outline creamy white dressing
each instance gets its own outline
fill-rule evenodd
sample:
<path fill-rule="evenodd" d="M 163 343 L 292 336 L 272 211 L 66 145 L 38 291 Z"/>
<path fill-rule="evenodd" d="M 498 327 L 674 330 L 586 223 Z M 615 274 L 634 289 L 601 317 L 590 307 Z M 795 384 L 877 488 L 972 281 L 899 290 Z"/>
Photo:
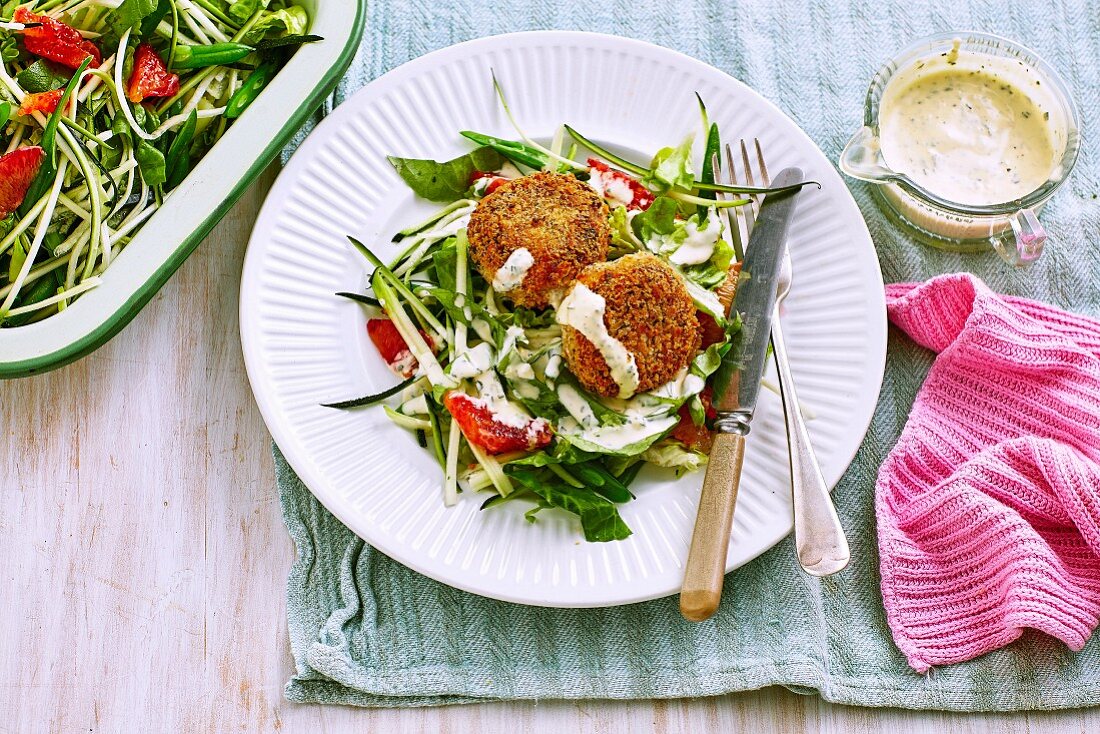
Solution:
<path fill-rule="evenodd" d="M 558 323 L 575 329 L 588 339 L 600 353 L 608 367 L 613 381 L 619 386 L 619 397 L 625 398 L 635 394 L 639 384 L 639 374 L 634 355 L 618 340 L 611 336 L 604 321 L 606 302 L 604 298 L 581 283 L 577 282 L 557 307 L 556 316 Z"/>
<path fill-rule="evenodd" d="M 421 376 L 427 377 L 428 381 L 433 385 L 446 386 L 453 386 L 457 383 L 443 370 L 438 361 L 433 359 L 429 364 L 420 363 L 417 373 Z"/>
<path fill-rule="evenodd" d="M 722 234 L 722 225 L 715 209 L 711 208 L 702 230 L 695 221 L 689 221 L 683 226 L 687 236 L 668 259 L 678 265 L 691 265 L 705 263 L 713 256 L 715 248 Z"/>
<path fill-rule="evenodd" d="M 393 360 L 390 365 L 391 369 L 397 374 L 406 377 L 413 375 L 417 368 L 417 360 L 410 350 L 406 348 L 395 354 Z"/>
<path fill-rule="evenodd" d="M 522 283 L 527 273 L 534 264 L 534 257 L 527 248 L 518 248 L 511 253 L 503 265 L 499 268 L 494 276 L 492 283 L 493 290 L 500 293 L 507 293 L 519 287 Z"/>
<path fill-rule="evenodd" d="M 956 203 L 975 205 L 1003 204 L 1024 196 L 1043 185 L 1059 161 L 1049 111 L 1042 102 L 1045 91 L 1038 81 L 1013 66 L 985 54 L 959 53 L 957 47 L 946 55 L 920 61 L 893 79 L 883 96 L 879 121 L 881 150 L 887 164 L 929 191 Z"/>
<path fill-rule="evenodd" d="M 505 369 L 504 374 L 510 380 L 531 380 L 535 379 L 535 374 L 532 366 L 528 363 L 514 359 Z"/>
<path fill-rule="evenodd" d="M 602 197 L 624 206 L 628 205 L 633 201 L 634 193 L 629 184 L 610 172 L 601 170 L 593 167 L 589 169 L 589 175 L 588 184 Z"/>
<path fill-rule="evenodd" d="M 705 379 L 690 372 L 689 366 L 685 366 L 668 382 L 651 391 L 654 396 L 675 400 L 684 399 L 700 392 L 705 385 Z"/>
<path fill-rule="evenodd" d="M 679 421 L 677 414 L 658 418 L 629 418 L 625 424 L 608 426 L 582 427 L 571 415 L 561 418 L 558 425 L 559 432 L 603 447 L 608 450 L 617 451 L 665 432 L 675 426 Z"/>
<path fill-rule="evenodd" d="M 495 420 L 503 424 L 519 428 L 526 428 L 532 419 L 507 398 L 503 388 L 495 372 L 490 369 L 475 376 L 474 380 L 477 387 L 478 396 L 489 408 Z"/>
<path fill-rule="evenodd" d="M 559 377 L 562 363 L 562 357 L 560 353 L 554 352 L 548 359 L 544 373 L 546 378 L 553 381 Z"/>
<path fill-rule="evenodd" d="M 563 384 L 557 387 L 558 398 L 562 405 L 578 424 L 586 428 L 594 428 L 599 426 L 598 418 L 588 402 L 573 385 Z"/>
<path fill-rule="evenodd" d="M 511 326 L 506 329 L 505 336 L 500 352 L 502 357 L 506 355 L 511 351 L 516 348 L 517 344 L 526 343 L 527 339 L 525 330 L 519 326 Z"/>
<path fill-rule="evenodd" d="M 461 379 L 473 378 L 491 369 L 494 355 L 491 346 L 487 343 L 481 343 L 456 355 L 450 365 L 450 374 L 454 377 Z"/>

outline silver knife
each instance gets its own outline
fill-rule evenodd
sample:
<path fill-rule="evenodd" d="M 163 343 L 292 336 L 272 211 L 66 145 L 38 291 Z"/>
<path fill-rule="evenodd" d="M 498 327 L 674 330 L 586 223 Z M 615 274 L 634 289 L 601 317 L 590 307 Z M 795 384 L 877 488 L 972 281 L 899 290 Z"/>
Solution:
<path fill-rule="evenodd" d="M 767 361 L 772 319 L 775 309 L 777 279 L 798 194 L 796 190 L 766 196 L 756 220 L 742 266 L 742 278 L 730 309 L 730 317 L 740 314 L 742 326 L 712 379 L 713 404 L 718 414 L 715 424 L 716 430 L 704 481 L 680 597 L 681 614 L 690 621 L 704 621 L 715 612 L 720 601 L 734 508 L 744 456 L 745 442 L 755 410 Z M 788 168 L 780 172 L 770 184 L 777 189 L 804 181 L 802 169 Z"/>

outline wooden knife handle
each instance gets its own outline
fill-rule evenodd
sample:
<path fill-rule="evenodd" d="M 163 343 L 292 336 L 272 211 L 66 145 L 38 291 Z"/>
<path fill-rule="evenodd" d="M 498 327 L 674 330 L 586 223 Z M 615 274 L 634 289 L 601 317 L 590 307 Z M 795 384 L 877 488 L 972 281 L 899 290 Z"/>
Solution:
<path fill-rule="evenodd" d="M 731 433 L 716 433 L 709 457 L 680 596 L 680 611 L 688 621 L 704 621 L 713 615 L 718 607 L 721 597 L 732 522 L 744 456 L 745 436 Z"/>

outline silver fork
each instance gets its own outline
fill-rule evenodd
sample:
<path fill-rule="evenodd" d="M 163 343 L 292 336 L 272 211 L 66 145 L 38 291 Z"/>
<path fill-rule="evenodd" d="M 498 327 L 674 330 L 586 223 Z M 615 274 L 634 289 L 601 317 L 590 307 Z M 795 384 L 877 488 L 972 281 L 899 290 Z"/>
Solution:
<path fill-rule="evenodd" d="M 807 573 L 817 576 L 827 576 L 838 572 L 846 566 L 850 558 L 849 546 L 818 464 L 799 405 L 786 351 L 779 314 L 780 306 L 790 290 L 793 277 L 793 267 L 789 249 L 786 248 L 777 281 L 777 299 L 772 322 L 771 341 L 776 362 L 788 444 L 792 486 L 795 543 L 799 563 Z M 725 209 L 737 257 L 742 258 L 764 196 L 758 194 L 750 197 L 750 204 Z M 740 140 L 742 166 L 746 186 L 756 186 L 746 140 Z M 770 185 L 767 167 L 759 140 L 753 139 L 762 187 Z M 727 183 L 732 186 L 738 185 L 732 149 L 727 143 L 725 149 Z M 719 162 L 712 159 L 712 167 L 717 173 L 720 169 Z"/>

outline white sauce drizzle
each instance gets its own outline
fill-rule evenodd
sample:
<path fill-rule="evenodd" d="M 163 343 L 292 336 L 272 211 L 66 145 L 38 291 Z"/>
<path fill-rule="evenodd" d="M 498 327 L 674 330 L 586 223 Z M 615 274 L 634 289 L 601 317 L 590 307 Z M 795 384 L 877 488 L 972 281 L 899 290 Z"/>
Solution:
<path fill-rule="evenodd" d="M 473 378 L 491 369 L 493 358 L 493 353 L 489 343 L 483 343 L 458 354 L 452 361 L 450 367 L 450 374 L 454 377 L 461 379 Z"/>
<path fill-rule="evenodd" d="M 587 183 L 603 198 L 611 201 L 616 204 L 627 206 L 633 201 L 634 193 L 628 183 L 609 171 L 603 171 L 594 167 L 589 169 L 589 178 Z"/>
<path fill-rule="evenodd" d="M 563 384 L 557 387 L 557 392 L 559 400 L 571 416 L 582 426 L 586 428 L 594 428 L 599 427 L 599 421 L 592 407 L 576 388 L 567 384 Z"/>
<path fill-rule="evenodd" d="M 606 302 L 604 298 L 578 281 L 557 307 L 556 316 L 558 323 L 574 328 L 590 341 L 600 353 L 607 365 L 613 380 L 619 387 L 619 398 L 629 397 L 635 393 L 639 384 L 639 374 L 634 355 L 618 340 L 611 336 L 604 321 Z"/>
<path fill-rule="evenodd" d="M 475 376 L 475 382 L 478 392 L 478 398 L 484 402 L 490 410 L 494 420 L 503 424 L 518 428 L 527 428 L 533 420 L 507 399 L 505 392 L 495 372 L 490 369 Z"/>
<path fill-rule="evenodd" d="M 499 293 L 507 293 L 519 287 L 522 283 L 527 273 L 534 264 L 534 257 L 527 248 L 518 248 L 511 253 L 505 262 L 498 270 L 494 276 L 492 283 L 493 290 Z"/>
<path fill-rule="evenodd" d="M 669 260 L 678 265 L 691 265 L 705 263 L 713 256 L 715 248 L 722 233 L 722 226 L 716 211 L 713 207 L 709 212 L 704 226 L 701 230 L 695 221 L 688 221 L 684 226 L 687 236 L 677 249 L 670 255 Z"/>

